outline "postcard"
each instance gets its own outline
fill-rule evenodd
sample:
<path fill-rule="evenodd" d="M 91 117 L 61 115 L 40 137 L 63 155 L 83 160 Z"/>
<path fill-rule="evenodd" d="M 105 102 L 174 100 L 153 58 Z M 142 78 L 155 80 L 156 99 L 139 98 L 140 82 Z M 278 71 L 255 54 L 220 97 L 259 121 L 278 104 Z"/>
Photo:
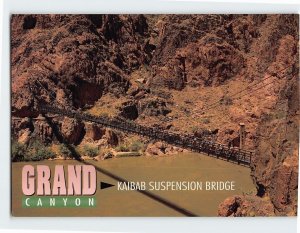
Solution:
<path fill-rule="evenodd" d="M 214 217 L 297 216 L 299 128 L 299 16 L 295 14 L 196 14 L 116 15 L 40 14 L 13 14 L 11 20 L 11 212 L 16 217 L 46 216 L 115 217 Z"/>

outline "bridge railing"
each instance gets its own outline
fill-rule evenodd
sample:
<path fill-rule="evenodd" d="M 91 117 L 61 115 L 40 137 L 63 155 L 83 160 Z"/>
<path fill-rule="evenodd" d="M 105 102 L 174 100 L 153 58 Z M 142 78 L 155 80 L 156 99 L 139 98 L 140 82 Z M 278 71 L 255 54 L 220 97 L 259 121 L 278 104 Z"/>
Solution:
<path fill-rule="evenodd" d="M 223 144 L 202 139 L 196 138 L 192 135 L 182 135 L 177 133 L 159 129 L 151 127 L 142 126 L 133 122 L 124 121 L 119 119 L 111 118 L 104 116 L 94 116 L 90 114 L 71 110 L 63 109 L 51 106 L 39 106 L 39 111 L 40 111 L 46 114 L 48 113 L 52 113 L 78 119 L 79 120 L 93 122 L 111 128 L 118 130 L 136 134 L 144 136 L 157 140 L 161 140 L 172 145 L 188 149 L 194 151 L 207 153 L 209 155 L 242 165 L 249 166 L 251 162 L 251 158 L 253 152 L 232 147 L 229 147 Z"/>

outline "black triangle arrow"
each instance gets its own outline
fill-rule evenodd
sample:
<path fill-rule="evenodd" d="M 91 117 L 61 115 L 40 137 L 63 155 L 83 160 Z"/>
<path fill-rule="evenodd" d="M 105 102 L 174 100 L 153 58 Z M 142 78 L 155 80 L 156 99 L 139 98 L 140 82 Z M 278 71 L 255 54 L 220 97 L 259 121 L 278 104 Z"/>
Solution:
<path fill-rule="evenodd" d="M 104 189 L 115 186 L 115 185 L 103 182 L 100 182 L 100 189 Z"/>

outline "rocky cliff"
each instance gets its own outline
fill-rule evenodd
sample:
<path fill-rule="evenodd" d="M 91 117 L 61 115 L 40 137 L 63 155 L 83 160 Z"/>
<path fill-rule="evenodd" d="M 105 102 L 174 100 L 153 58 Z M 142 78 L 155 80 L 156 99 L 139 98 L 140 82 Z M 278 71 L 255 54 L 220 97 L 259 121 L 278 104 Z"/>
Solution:
<path fill-rule="evenodd" d="M 121 16 L 109 15 L 105 16 L 83 15 L 14 15 L 11 20 L 12 35 L 11 39 L 12 57 L 12 89 L 13 93 L 12 104 L 15 115 L 20 116 L 30 116 L 30 108 L 36 101 L 52 102 L 51 97 L 63 106 L 79 108 L 93 105 L 104 93 L 109 92 L 116 94 L 125 94 L 129 87 L 128 75 L 142 64 L 147 64 L 151 56 L 151 49 L 148 45 L 148 30 L 145 16 Z M 47 90 L 51 90 L 55 96 L 49 96 Z"/>
<path fill-rule="evenodd" d="M 290 32 L 286 35 L 283 35 L 277 42 L 277 51 L 272 53 L 273 61 L 269 63 L 269 70 L 281 68 L 290 63 L 295 64 L 290 69 L 288 74 L 284 72 L 286 76 L 286 81 L 278 87 L 277 94 L 278 98 L 270 111 L 262 115 L 256 131 L 255 148 L 255 154 L 251 168 L 251 174 L 254 182 L 257 188 L 257 192 L 255 196 L 251 195 L 246 195 L 242 197 L 230 197 L 221 204 L 219 210 L 219 215 L 224 216 L 275 216 L 273 215 L 293 216 L 297 214 L 298 169 L 299 139 L 299 84 L 298 47 L 296 34 L 291 33 L 290 29 L 284 29 Z M 284 27 L 279 19 L 279 28 Z M 295 18 L 294 25 L 298 24 Z"/>
<path fill-rule="evenodd" d="M 247 195 L 230 197 L 220 204 L 219 211 L 219 216 L 275 216 L 279 215 L 286 216 L 293 216 L 297 215 L 298 176 L 299 158 L 299 84 L 297 79 L 298 73 L 296 69 L 294 75 L 281 90 L 279 100 L 270 114 L 264 115 L 257 131 L 256 148 L 256 152 L 253 159 L 251 169 L 251 175 L 257 188 L 257 193 L 254 195 Z"/>

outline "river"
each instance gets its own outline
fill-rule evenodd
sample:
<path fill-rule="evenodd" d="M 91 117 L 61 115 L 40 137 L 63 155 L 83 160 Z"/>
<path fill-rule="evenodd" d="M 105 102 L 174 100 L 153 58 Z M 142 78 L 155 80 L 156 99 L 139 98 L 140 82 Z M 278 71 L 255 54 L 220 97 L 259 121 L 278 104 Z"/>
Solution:
<path fill-rule="evenodd" d="M 205 190 L 199 191 L 151 191 L 151 193 L 165 200 L 198 216 L 217 216 L 218 205 L 226 198 L 233 195 L 240 195 L 244 193 L 254 192 L 255 188 L 250 176 L 250 170 L 251 169 L 196 153 L 187 153 L 164 157 L 149 157 L 143 156 L 137 157 L 117 158 L 101 161 L 87 161 L 90 163 L 128 181 L 146 181 L 144 182 L 154 181 L 235 181 L 235 190 L 227 191 L 209 191 Z M 14 216 L 185 216 L 175 209 L 144 194 L 136 191 L 123 191 L 117 190 L 117 186 L 101 190 L 99 188 L 96 193 L 97 207 L 91 208 L 22 208 L 21 170 L 23 166 L 29 162 L 12 163 L 12 211 Z M 77 164 L 81 162 L 70 160 L 57 160 L 53 161 L 30 162 L 30 164 L 41 164 L 48 165 L 52 168 L 58 164 L 66 165 L 71 164 Z M 100 181 L 116 185 L 116 180 L 98 171 L 97 176 L 98 184 Z"/>

